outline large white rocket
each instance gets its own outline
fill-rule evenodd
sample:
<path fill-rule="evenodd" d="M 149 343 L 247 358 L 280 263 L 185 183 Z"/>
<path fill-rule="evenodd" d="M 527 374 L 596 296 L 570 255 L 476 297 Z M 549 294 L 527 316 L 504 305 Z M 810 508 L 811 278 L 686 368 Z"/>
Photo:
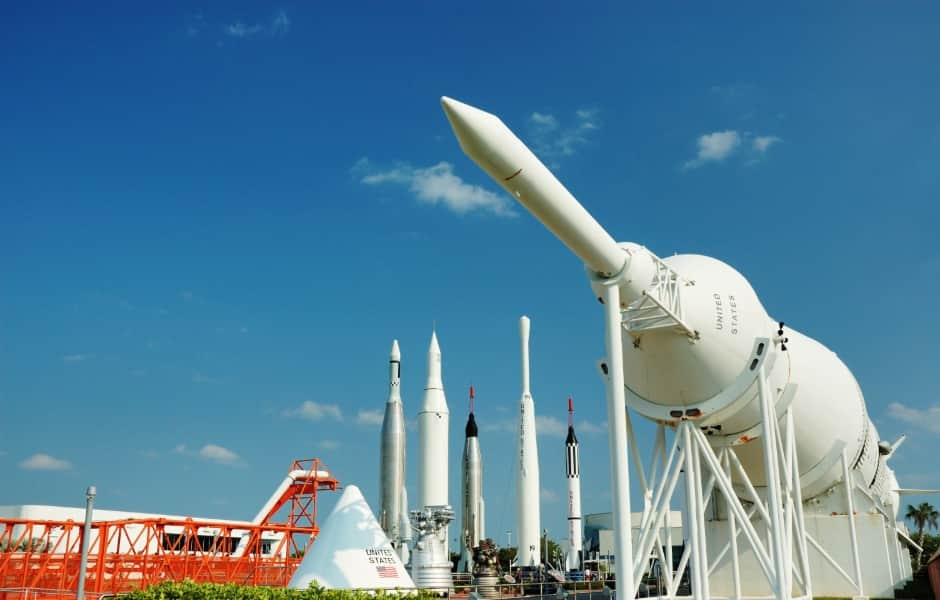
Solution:
<path fill-rule="evenodd" d="M 453 518 L 453 512 L 448 501 L 448 460 L 449 414 L 443 388 L 442 377 L 441 353 L 436 334 L 432 333 L 428 356 L 428 376 L 423 401 L 418 413 L 418 488 L 417 509 L 410 514 L 417 538 L 411 557 L 413 579 L 419 588 L 436 590 L 441 593 L 449 593 L 453 588 L 448 548 L 448 524 Z"/>
<path fill-rule="evenodd" d="M 579 443 L 575 434 L 573 418 L 573 401 L 569 396 L 568 403 L 568 430 L 565 444 L 566 452 L 566 478 L 568 486 L 568 523 L 569 545 L 566 563 L 566 570 L 580 570 L 582 562 L 582 527 Z"/>
<path fill-rule="evenodd" d="M 418 414 L 418 489 L 417 508 L 448 505 L 448 462 L 449 410 L 447 405 L 442 382 L 441 352 L 435 331 L 432 336 L 428 353 L 427 381 L 423 399 Z"/>
<path fill-rule="evenodd" d="M 540 161 L 496 116 L 445 97 L 442 105 L 464 152 L 585 263 L 596 296 L 604 306 L 612 492 L 618 589 L 636 590 L 630 520 L 630 494 L 625 405 L 662 427 L 675 427 L 682 438 L 661 464 L 673 465 L 659 474 L 663 483 L 684 469 L 690 506 L 686 525 L 693 595 L 739 597 L 851 596 L 888 595 L 908 576 L 906 550 L 894 541 L 906 533 L 896 517 L 902 491 L 887 461 L 897 446 L 881 439 L 867 412 L 859 385 L 846 365 L 827 347 L 770 317 L 749 282 L 731 266 L 708 256 L 689 254 L 660 258 L 636 243 L 617 243 Z M 752 552 L 708 552 L 736 541 L 734 522 L 750 527 L 753 519 L 743 506 L 756 497 L 767 536 L 749 531 Z M 704 520 L 702 484 L 706 472 L 728 511 L 727 529 L 716 520 Z M 645 519 L 636 556 L 645 558 L 656 545 L 656 519 Z M 655 513 L 668 515 L 672 494 L 657 494 Z M 735 465 L 734 486 L 717 459 L 718 450 Z M 840 556 L 852 553 L 854 578 L 827 553 Z M 819 535 L 817 542 L 806 531 L 844 531 L 847 520 L 851 535 Z M 869 541 L 859 544 L 856 535 L 864 531 Z M 750 555 L 744 568 L 738 562 Z"/>
<path fill-rule="evenodd" d="M 482 460 L 478 438 L 478 428 L 474 414 L 474 388 L 470 386 L 470 407 L 468 419 L 465 429 L 465 443 L 462 464 L 462 497 L 461 550 L 461 561 L 463 569 L 467 572 L 472 572 L 473 563 L 472 559 L 473 549 L 478 547 L 484 536 L 482 481 Z"/>
<path fill-rule="evenodd" d="M 520 327 L 522 358 L 522 396 L 520 402 L 519 438 L 517 470 L 517 513 L 516 517 L 518 536 L 518 565 L 522 567 L 541 565 L 540 544 L 540 504 L 539 467 L 533 398 L 530 392 L 529 371 L 529 343 L 530 321 L 525 315 L 520 320 Z"/>
<path fill-rule="evenodd" d="M 407 524 L 407 496 L 405 492 L 405 474 L 406 440 L 402 401 L 400 393 L 400 365 L 401 357 L 398 342 L 394 339 L 389 359 L 389 389 L 383 421 L 381 437 L 379 523 L 392 544 L 399 552 L 407 552 L 402 543 L 403 521 Z"/>

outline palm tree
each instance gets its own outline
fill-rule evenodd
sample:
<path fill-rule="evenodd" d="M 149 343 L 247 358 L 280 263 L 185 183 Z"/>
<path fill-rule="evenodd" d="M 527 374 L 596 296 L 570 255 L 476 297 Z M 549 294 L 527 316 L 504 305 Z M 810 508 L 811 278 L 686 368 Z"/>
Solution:
<path fill-rule="evenodd" d="M 925 529 L 937 529 L 940 517 L 940 513 L 930 504 L 925 502 L 916 506 L 908 505 L 905 518 L 913 522 L 918 531 L 918 545 L 922 547 L 924 542 Z M 921 558 L 922 550 L 917 553 L 915 561 L 915 571 L 920 569 Z"/>

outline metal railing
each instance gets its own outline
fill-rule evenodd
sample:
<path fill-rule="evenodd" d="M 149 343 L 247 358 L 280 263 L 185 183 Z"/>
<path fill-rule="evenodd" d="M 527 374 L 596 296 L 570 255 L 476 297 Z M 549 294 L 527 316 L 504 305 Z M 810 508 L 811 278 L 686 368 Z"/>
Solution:
<path fill-rule="evenodd" d="M 472 583 L 463 578 L 458 578 L 455 573 L 454 582 L 454 594 L 460 596 L 473 594 L 477 597 L 489 600 L 496 600 L 527 597 L 548 597 L 565 598 L 581 600 L 610 600 L 613 591 L 607 586 L 605 581 L 555 582 L 551 581 L 506 583 L 501 581 L 492 585 Z"/>
<path fill-rule="evenodd" d="M 0 600 L 74 600 L 76 596 L 76 590 L 47 589 L 41 588 L 23 588 L 25 587 L 11 588 L 0 588 Z M 111 600 L 117 597 L 114 593 L 102 593 L 86 591 L 84 595 L 86 600 Z"/>

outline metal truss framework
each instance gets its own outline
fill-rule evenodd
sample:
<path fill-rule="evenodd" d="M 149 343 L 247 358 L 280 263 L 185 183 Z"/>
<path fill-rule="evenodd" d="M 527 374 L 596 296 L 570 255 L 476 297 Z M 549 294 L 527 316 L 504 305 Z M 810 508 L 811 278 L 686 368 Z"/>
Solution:
<path fill-rule="evenodd" d="M 296 479 L 279 497 L 270 511 L 256 524 L 186 519 L 179 520 L 159 518 L 94 521 L 91 528 L 97 531 L 90 546 L 85 590 L 90 594 L 119 593 L 141 588 L 163 581 L 190 579 L 195 581 L 280 586 L 285 586 L 319 532 L 316 522 L 318 492 L 339 490 L 339 481 L 332 476 L 322 477 L 326 470 L 317 458 L 293 461 L 290 472 L 305 471 L 311 476 Z M 14 588 L 18 592 L 0 592 L 1 600 L 61 598 L 64 591 L 77 589 L 83 522 L 0 519 L 0 590 Z M 275 523 L 275 517 L 285 509 L 287 520 Z"/>
<path fill-rule="evenodd" d="M 767 479 L 764 496 L 758 493 L 729 443 L 714 444 L 691 419 L 678 421 L 671 448 L 667 454 L 665 424 L 659 424 L 648 473 L 644 470 L 628 409 L 626 426 L 633 460 L 644 501 L 639 537 L 631 563 L 631 580 L 634 596 L 652 557 L 669 568 L 662 569 L 664 585 L 659 594 L 665 598 L 676 598 L 686 566 L 690 567 L 691 592 L 694 599 L 710 599 L 709 576 L 730 553 L 734 591 L 733 598 L 741 598 L 741 571 L 739 561 L 739 543 L 749 545 L 775 599 L 782 600 L 812 598 L 812 589 L 797 458 L 795 446 L 793 416 L 788 404 L 777 414 L 777 398 L 771 392 L 762 367 L 758 373 L 762 421 L 760 432 L 764 448 L 764 463 Z M 687 540 L 675 572 L 670 568 L 673 564 L 670 513 L 671 502 L 679 487 L 680 475 L 684 475 Z M 728 521 L 728 539 L 710 561 L 706 546 L 706 511 L 721 498 Z M 762 522 L 766 530 L 766 538 L 757 529 Z M 735 485 L 744 492 L 745 500 L 741 499 Z"/>
<path fill-rule="evenodd" d="M 623 329 L 636 338 L 645 332 L 666 329 L 682 333 L 692 339 L 698 339 L 698 332 L 685 322 L 681 300 L 681 288 L 695 284 L 683 278 L 663 261 L 653 254 L 648 253 L 656 269 L 651 285 L 639 298 L 631 303 L 622 313 Z"/>

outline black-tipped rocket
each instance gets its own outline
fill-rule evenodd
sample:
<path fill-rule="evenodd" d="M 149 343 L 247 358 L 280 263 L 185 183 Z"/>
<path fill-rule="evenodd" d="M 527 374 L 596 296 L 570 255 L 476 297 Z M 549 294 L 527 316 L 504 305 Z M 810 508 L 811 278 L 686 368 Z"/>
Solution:
<path fill-rule="evenodd" d="M 483 527 L 482 460 L 478 438 L 478 429 L 474 414 L 474 389 L 471 385 L 469 395 L 469 415 L 465 430 L 465 443 L 462 464 L 462 510 L 461 535 L 461 559 L 462 565 L 467 572 L 472 572 L 472 552 L 479 544 L 484 535 Z"/>
<path fill-rule="evenodd" d="M 400 370 L 401 356 L 397 340 L 394 339 L 389 359 L 389 390 L 381 433 L 380 484 L 380 505 L 379 518 L 380 524 L 394 547 L 399 547 L 402 536 L 402 520 L 407 521 L 407 506 L 403 504 L 403 491 L 405 484 L 405 460 L 406 442 L 402 402 L 400 392 Z"/>
<path fill-rule="evenodd" d="M 569 549 L 566 561 L 567 570 L 580 570 L 582 558 L 582 529 L 581 506 L 580 471 L 579 442 L 575 434 L 573 418 L 573 401 L 569 396 L 568 401 L 568 430 L 565 444 L 566 454 L 566 478 L 568 486 L 568 519 Z"/>

